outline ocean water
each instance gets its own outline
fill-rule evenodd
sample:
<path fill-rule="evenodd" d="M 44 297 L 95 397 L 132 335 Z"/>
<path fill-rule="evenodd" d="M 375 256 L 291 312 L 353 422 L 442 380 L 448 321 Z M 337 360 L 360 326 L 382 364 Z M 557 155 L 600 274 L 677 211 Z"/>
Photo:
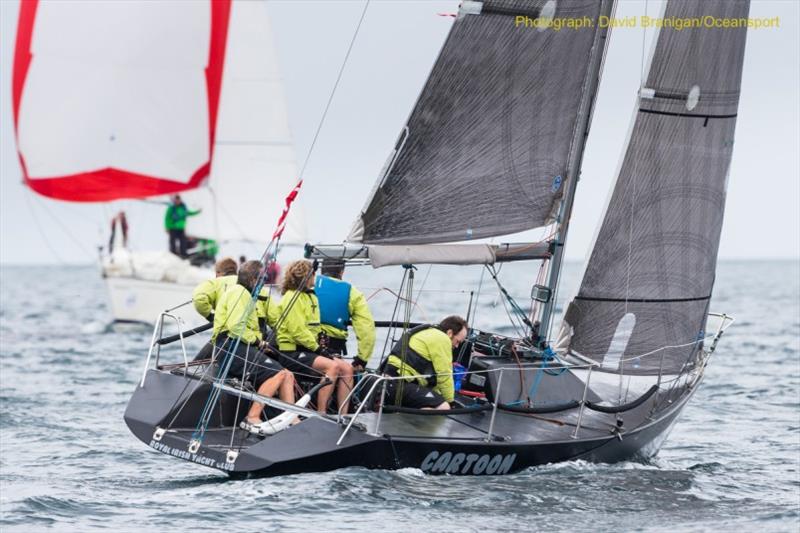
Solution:
<path fill-rule="evenodd" d="M 416 470 L 380 471 L 352 468 L 327 473 L 235 481 L 220 472 L 162 455 L 132 437 L 121 417 L 143 367 L 151 331 L 147 328 L 112 328 L 103 285 L 94 267 L 0 267 L 0 531 L 89 531 L 94 529 L 181 531 L 222 529 L 233 531 L 295 530 L 474 531 L 492 530 L 597 531 L 698 531 L 719 530 L 798 531 L 800 527 L 800 263 L 786 262 L 720 262 L 712 307 L 738 318 L 719 344 L 702 385 L 656 459 L 648 463 L 593 464 L 576 462 L 549 465 L 502 477 L 429 477 Z M 465 313 L 470 294 L 460 290 L 481 276 L 476 268 L 433 268 L 416 272 L 415 289 L 424 288 L 414 318 L 436 320 L 442 314 Z M 348 274 L 371 298 L 375 318 L 388 318 L 394 303 L 391 293 L 399 285 L 399 272 L 354 268 Z M 481 290 L 475 322 L 482 328 L 508 329 L 506 315 L 492 281 L 486 278 Z M 505 267 L 500 276 L 509 291 L 525 303 L 536 271 L 522 264 Z M 560 300 L 567 298 L 579 275 L 579 264 L 567 264 Z"/>

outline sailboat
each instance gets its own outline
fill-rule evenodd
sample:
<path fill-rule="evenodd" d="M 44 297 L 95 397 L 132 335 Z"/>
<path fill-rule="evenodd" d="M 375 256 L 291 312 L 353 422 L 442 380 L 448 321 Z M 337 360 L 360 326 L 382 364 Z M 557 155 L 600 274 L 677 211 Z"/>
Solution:
<path fill-rule="evenodd" d="M 654 457 L 700 384 L 719 340 L 733 318 L 710 312 L 710 304 L 740 90 L 747 27 L 661 27 L 658 33 L 634 107 L 633 120 L 616 180 L 576 295 L 570 301 L 560 328 L 551 328 L 571 213 L 610 30 L 598 21 L 615 13 L 612 0 L 558 1 L 463 1 L 438 59 L 346 243 L 334 245 L 307 245 L 307 257 L 371 264 L 375 268 L 404 265 L 400 296 L 413 294 L 414 264 L 485 265 L 525 329 L 516 337 L 473 329 L 463 349 L 453 357 L 466 367 L 455 408 L 443 412 L 398 407 L 384 392 L 391 377 L 376 373 L 361 379 L 352 392 L 357 407 L 351 415 L 323 414 L 261 396 L 219 371 L 219 366 L 159 362 L 161 341 L 154 338 L 142 377 L 128 405 L 124 419 L 136 437 L 162 453 L 241 476 L 270 476 L 357 466 L 386 469 L 413 467 L 432 474 L 495 475 L 512 473 L 531 466 L 570 460 L 610 462 Z M 749 0 L 667 0 L 662 20 L 747 19 Z M 512 261 L 539 261 L 542 274 L 531 289 L 531 313 L 526 313 L 502 287 L 495 266 Z M 298 415 L 301 422 L 268 436 L 255 436 L 237 427 L 249 401 L 261 401 L 275 411 Z M 463 243 L 547 225 L 553 229 L 542 243 Z M 413 325 L 401 299 L 391 320 L 380 323 L 396 341 Z M 586 17 L 594 23 L 577 32 L 548 30 L 551 20 Z M 533 28 L 516 28 L 515 16 L 537 21 Z"/>
<path fill-rule="evenodd" d="M 18 152 L 26 186 L 34 193 L 59 201 L 109 203 L 115 212 L 131 200 L 157 204 L 148 215 L 161 221 L 171 194 L 180 193 L 188 207 L 201 213 L 188 219 L 186 234 L 214 239 L 227 252 L 242 255 L 250 243 L 262 243 L 272 230 L 271 225 L 281 211 L 285 194 L 293 187 L 297 173 L 282 84 L 265 3 L 226 0 L 193 2 L 84 2 L 35 0 L 21 3 L 13 75 L 13 105 Z M 215 276 L 210 264 L 196 264 L 168 252 L 164 232 L 164 250 L 133 250 L 118 245 L 101 256 L 101 271 L 108 290 L 114 321 L 154 324 L 163 311 L 185 326 L 205 322 L 188 304 L 195 284 Z M 307 238 L 302 206 L 295 206 L 286 228 L 283 243 L 301 245 Z"/>

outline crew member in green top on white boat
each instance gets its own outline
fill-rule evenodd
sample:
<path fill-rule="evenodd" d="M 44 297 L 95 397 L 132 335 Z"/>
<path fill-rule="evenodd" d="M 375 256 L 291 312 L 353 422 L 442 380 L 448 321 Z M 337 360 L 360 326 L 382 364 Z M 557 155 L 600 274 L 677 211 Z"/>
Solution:
<path fill-rule="evenodd" d="M 189 210 L 186 205 L 182 202 L 180 195 L 177 194 L 172 197 L 171 202 L 166 210 L 164 222 L 165 228 L 169 235 L 169 248 L 171 253 L 178 255 L 183 258 L 187 256 L 187 244 L 185 230 L 186 224 L 186 220 L 189 216 L 193 216 L 198 214 L 203 210 L 199 209 L 194 211 Z"/>

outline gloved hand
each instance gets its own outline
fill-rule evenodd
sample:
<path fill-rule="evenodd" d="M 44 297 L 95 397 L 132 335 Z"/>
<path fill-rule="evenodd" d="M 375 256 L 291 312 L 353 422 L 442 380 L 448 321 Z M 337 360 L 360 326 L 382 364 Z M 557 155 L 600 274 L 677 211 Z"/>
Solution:
<path fill-rule="evenodd" d="M 214 312 L 212 311 L 205 317 L 206 319 L 209 323 L 213 323 L 214 321 Z"/>
<path fill-rule="evenodd" d="M 329 359 L 334 359 L 334 358 L 336 354 L 332 353 L 327 347 L 323 347 L 321 344 L 317 351 L 317 354 L 325 357 Z"/>

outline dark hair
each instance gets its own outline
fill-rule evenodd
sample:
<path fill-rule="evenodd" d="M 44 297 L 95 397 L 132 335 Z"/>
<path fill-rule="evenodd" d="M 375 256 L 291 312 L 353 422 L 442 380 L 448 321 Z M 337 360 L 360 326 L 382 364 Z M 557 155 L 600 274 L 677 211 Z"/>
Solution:
<path fill-rule="evenodd" d="M 257 282 L 262 266 L 261 262 L 256 260 L 250 260 L 241 265 L 239 269 L 237 281 L 238 283 L 250 291 L 253 290 Z"/>
<path fill-rule="evenodd" d="M 446 333 L 448 330 L 452 331 L 454 335 L 459 333 L 463 329 L 468 327 L 467 321 L 463 318 L 456 315 L 452 315 L 445 318 L 439 323 L 438 328 Z"/>
<path fill-rule="evenodd" d="M 339 259 L 325 259 L 322 263 L 320 273 L 325 276 L 341 279 L 345 269 L 345 262 Z"/>
<path fill-rule="evenodd" d="M 224 276 L 233 275 L 237 274 L 238 266 L 235 260 L 229 257 L 227 257 L 218 261 L 215 265 L 215 273 Z"/>

